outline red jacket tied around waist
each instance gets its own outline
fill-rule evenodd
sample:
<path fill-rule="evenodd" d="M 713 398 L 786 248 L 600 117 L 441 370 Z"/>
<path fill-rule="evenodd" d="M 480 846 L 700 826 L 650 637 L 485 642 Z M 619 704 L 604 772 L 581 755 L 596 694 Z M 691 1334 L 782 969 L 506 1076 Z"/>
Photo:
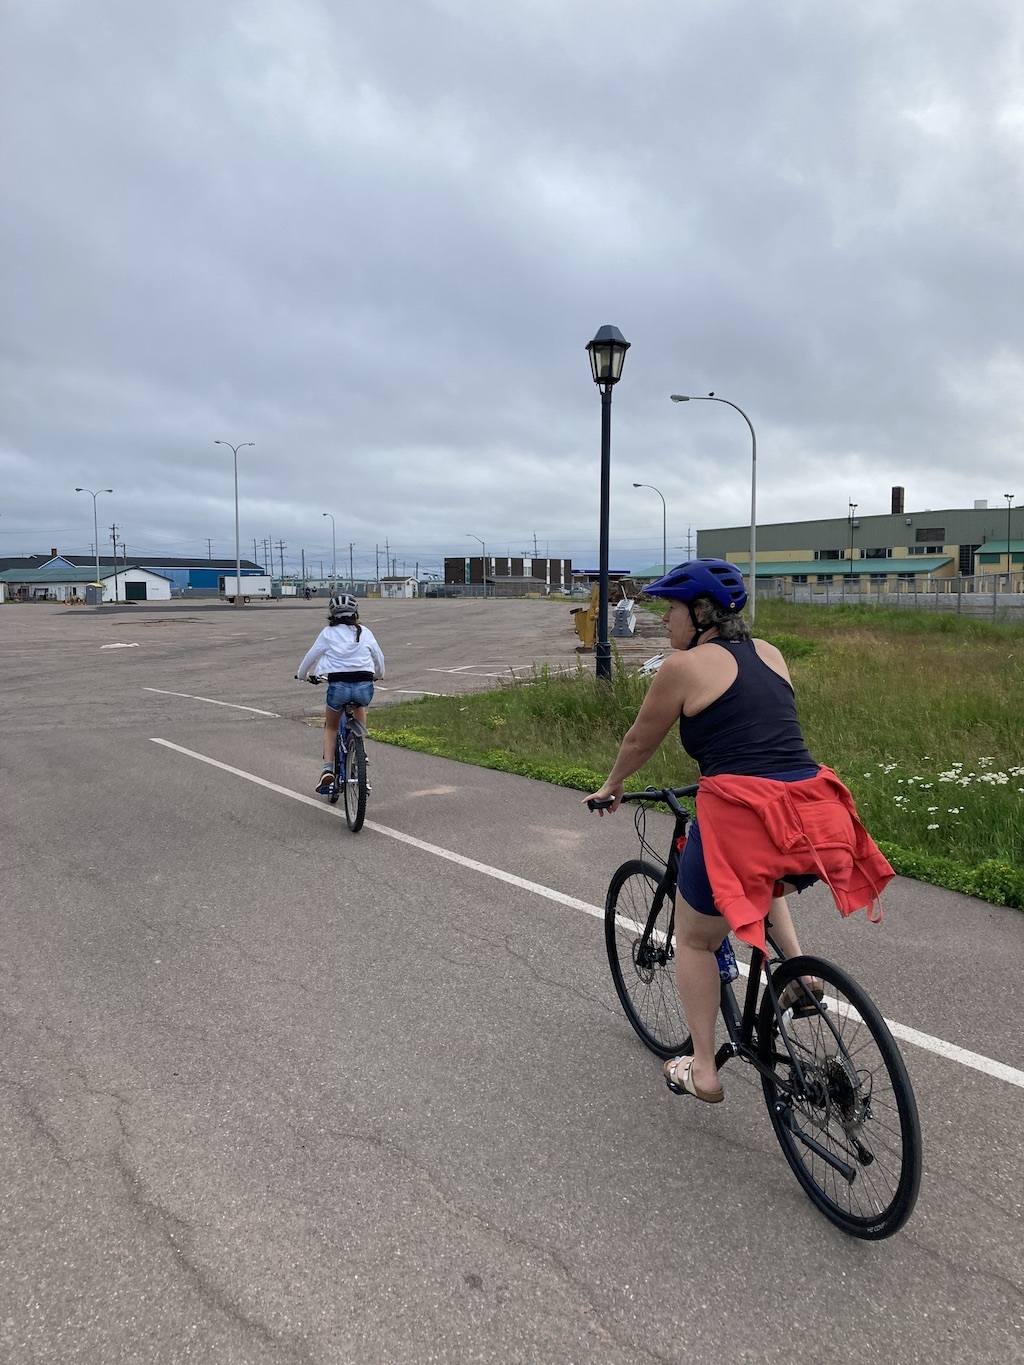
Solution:
<path fill-rule="evenodd" d="M 812 779 L 789 783 L 756 776 L 725 775 L 700 779 L 697 797 L 697 813 L 707 872 L 717 908 L 740 939 L 763 951 L 766 947 L 764 921 L 770 907 L 774 883 L 791 875 L 816 874 L 828 883 L 838 909 L 844 916 L 868 906 L 871 920 L 882 916 L 872 914 L 881 893 L 895 873 L 858 818 L 851 793 L 832 770 L 823 766 Z"/>

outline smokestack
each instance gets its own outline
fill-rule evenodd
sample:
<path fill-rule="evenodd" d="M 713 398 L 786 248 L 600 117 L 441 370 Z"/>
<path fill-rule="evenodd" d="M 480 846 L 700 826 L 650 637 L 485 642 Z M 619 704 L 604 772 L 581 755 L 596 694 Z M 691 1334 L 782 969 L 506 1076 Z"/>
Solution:
<path fill-rule="evenodd" d="M 900 486 L 893 486 L 891 490 L 891 514 L 902 514 L 904 511 L 904 487 Z"/>
<path fill-rule="evenodd" d="M 58 557 L 58 550 L 56 547 L 52 547 L 50 553 L 50 557 L 54 558 Z"/>

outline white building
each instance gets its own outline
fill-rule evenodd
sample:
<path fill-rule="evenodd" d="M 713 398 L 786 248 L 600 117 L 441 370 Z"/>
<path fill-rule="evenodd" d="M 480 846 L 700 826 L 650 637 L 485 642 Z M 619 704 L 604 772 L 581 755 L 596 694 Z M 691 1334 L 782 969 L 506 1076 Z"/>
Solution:
<path fill-rule="evenodd" d="M 416 577 L 390 576 L 380 578 L 380 594 L 382 598 L 410 598 L 418 595 L 418 585 Z"/>

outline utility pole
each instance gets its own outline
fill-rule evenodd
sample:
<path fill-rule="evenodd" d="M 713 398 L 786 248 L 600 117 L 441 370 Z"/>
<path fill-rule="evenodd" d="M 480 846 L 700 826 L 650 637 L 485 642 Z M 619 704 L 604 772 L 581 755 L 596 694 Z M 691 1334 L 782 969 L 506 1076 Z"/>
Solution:
<path fill-rule="evenodd" d="M 117 529 L 116 524 L 112 524 L 110 529 L 113 546 L 113 563 L 115 594 L 115 603 L 119 602 L 118 576 L 117 561 Z"/>
<path fill-rule="evenodd" d="M 207 537 L 208 551 L 208 559 L 212 561 L 212 539 Z"/>
<path fill-rule="evenodd" d="M 380 577 L 379 570 L 379 545 L 375 545 L 375 580 L 379 582 Z"/>
<path fill-rule="evenodd" d="M 533 539 L 534 545 L 533 552 L 533 556 L 535 559 L 538 555 L 537 542 L 537 538 L 536 533 L 533 533 Z"/>
<path fill-rule="evenodd" d="M 259 557 L 257 553 L 257 542 L 255 538 L 253 540 L 253 559 L 254 563 L 259 564 L 260 562 Z"/>
<path fill-rule="evenodd" d="M 283 540 L 279 539 L 277 546 L 280 555 L 281 577 L 282 584 L 284 579 L 284 566 L 283 553 L 286 546 Z"/>
<path fill-rule="evenodd" d="M 350 541 L 349 545 L 350 559 L 350 587 L 354 582 L 353 554 L 354 546 Z"/>
<path fill-rule="evenodd" d="M 304 552 L 304 547 L 301 551 L 301 563 L 302 567 L 301 571 L 303 586 L 305 586 L 306 572 Z"/>

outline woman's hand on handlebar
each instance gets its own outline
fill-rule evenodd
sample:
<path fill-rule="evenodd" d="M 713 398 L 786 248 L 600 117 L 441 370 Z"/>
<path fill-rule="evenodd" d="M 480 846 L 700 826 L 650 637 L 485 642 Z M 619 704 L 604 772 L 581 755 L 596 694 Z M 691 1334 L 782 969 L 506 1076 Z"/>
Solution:
<path fill-rule="evenodd" d="M 606 782 L 601 788 L 583 799 L 589 810 L 595 811 L 602 816 L 606 813 L 611 813 L 615 811 L 621 802 L 624 788 L 622 784 L 610 785 Z"/>

